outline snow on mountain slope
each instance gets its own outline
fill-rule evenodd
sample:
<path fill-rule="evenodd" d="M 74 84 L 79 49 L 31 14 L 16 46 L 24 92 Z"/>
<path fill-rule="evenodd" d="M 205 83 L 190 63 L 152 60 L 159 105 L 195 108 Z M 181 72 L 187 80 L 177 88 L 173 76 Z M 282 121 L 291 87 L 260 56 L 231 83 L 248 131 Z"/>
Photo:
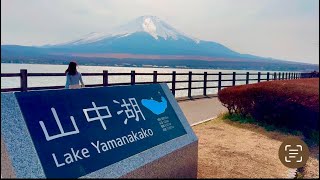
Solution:
<path fill-rule="evenodd" d="M 109 33 L 104 33 L 92 32 L 90 33 L 85 35 L 79 39 L 74 40 L 62 43 L 51 45 L 50 45 L 47 47 L 53 46 L 57 46 L 74 45 L 78 45 L 90 43 L 99 41 L 100 40 L 113 36 Z"/>
<path fill-rule="evenodd" d="M 53 46 L 70 45 L 78 45 L 96 42 L 107 38 L 114 37 L 119 37 L 117 38 L 125 37 L 137 32 L 145 32 L 152 36 L 156 41 L 160 37 L 166 40 L 168 39 L 179 40 L 177 39 L 191 40 L 198 44 L 201 41 L 197 39 L 189 36 L 181 32 L 180 32 L 168 24 L 163 21 L 159 18 L 155 16 L 141 16 L 125 24 L 115 28 L 111 31 L 99 33 L 100 32 L 93 32 L 86 35 L 79 39 L 59 44 Z"/>
<path fill-rule="evenodd" d="M 156 26 L 153 22 L 151 18 L 146 18 L 143 23 L 142 26 L 144 31 L 148 33 L 154 37 L 156 39 L 158 39 L 158 36 L 156 30 L 157 32 L 157 28 Z"/>

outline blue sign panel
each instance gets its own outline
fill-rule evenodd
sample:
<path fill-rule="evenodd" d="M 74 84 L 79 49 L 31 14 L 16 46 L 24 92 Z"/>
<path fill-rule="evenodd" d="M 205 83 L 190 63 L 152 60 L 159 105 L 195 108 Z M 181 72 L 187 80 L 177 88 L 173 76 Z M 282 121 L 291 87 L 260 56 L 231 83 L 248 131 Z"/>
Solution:
<path fill-rule="evenodd" d="M 23 115 L 45 173 L 47 178 L 75 178 L 80 177 L 129 157 L 180 136 L 186 134 L 186 132 L 159 83 L 158 84 L 144 85 L 92 88 L 61 90 L 26 92 L 15 93 Z"/>

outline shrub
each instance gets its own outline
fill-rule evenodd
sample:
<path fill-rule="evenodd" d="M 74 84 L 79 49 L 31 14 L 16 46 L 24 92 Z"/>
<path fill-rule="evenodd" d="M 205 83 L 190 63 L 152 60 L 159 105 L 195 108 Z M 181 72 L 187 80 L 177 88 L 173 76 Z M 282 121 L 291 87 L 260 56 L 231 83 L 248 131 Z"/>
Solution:
<path fill-rule="evenodd" d="M 309 132 L 319 131 L 318 125 L 319 125 L 319 78 L 307 78 L 309 79 L 281 80 L 264 82 L 253 84 L 236 86 L 222 89 L 218 94 L 218 97 L 224 106 L 228 108 L 230 114 L 239 114 L 243 116 L 250 116 L 256 120 L 265 123 L 277 126 L 278 127 L 284 127 L 301 131 L 307 136 L 314 136 L 314 133 Z"/>

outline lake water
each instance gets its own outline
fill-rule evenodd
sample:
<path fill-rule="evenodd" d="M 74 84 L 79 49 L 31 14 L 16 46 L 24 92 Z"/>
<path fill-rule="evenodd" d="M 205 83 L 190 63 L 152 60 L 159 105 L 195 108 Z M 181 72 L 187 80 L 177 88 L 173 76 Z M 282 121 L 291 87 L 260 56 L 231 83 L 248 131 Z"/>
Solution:
<path fill-rule="evenodd" d="M 99 66 L 84 66 L 78 65 L 78 71 L 82 73 L 101 73 L 105 70 L 108 70 L 109 73 L 130 73 L 133 69 L 138 73 L 153 73 L 153 71 L 158 71 L 158 73 L 172 73 L 174 70 L 178 73 L 186 73 L 190 71 L 194 73 L 202 73 L 206 72 L 211 73 L 219 73 L 217 72 L 228 73 L 236 72 L 239 73 L 247 73 L 245 72 L 256 73 L 260 71 L 244 70 L 231 70 L 197 69 L 185 69 L 163 68 L 153 68 L 131 67 L 121 67 Z M 23 64 L 1 63 L 1 73 L 19 73 L 21 69 L 27 69 L 28 73 L 64 73 L 67 68 L 67 65 L 59 65 L 37 64 Z M 28 87 L 53 86 L 65 86 L 65 77 L 28 77 Z M 13 88 L 20 87 L 20 77 L 1 77 L 1 88 Z M 84 76 L 83 79 L 85 84 L 101 84 L 103 80 L 102 76 Z M 109 83 L 122 83 L 131 81 L 130 75 L 126 76 L 109 76 Z M 153 82 L 153 76 L 151 75 L 136 75 L 136 82 Z M 163 75 L 158 75 L 158 81 L 171 81 L 173 76 Z M 176 97 L 187 96 L 187 90 L 182 90 L 180 91 L 176 91 Z M 201 89 L 192 89 L 192 95 L 203 95 L 203 90 Z M 177 75 L 176 80 L 188 80 L 188 75 Z M 203 82 L 193 82 L 191 87 L 203 87 Z M 188 83 L 177 83 L 175 88 L 183 88 L 188 86 Z M 191 80 L 203 80 L 203 76 L 197 75 L 193 75 Z M 207 89 L 207 94 L 216 94 L 218 89 Z M 213 75 L 208 75 L 208 80 L 217 80 L 219 76 Z M 221 79 L 232 79 L 232 75 L 223 75 Z M 206 86 L 217 86 L 217 82 L 208 82 Z M 239 79 L 245 79 L 245 75 L 237 75 L 236 78 Z M 232 84 L 232 82 L 224 82 L 223 80 L 222 85 L 223 86 Z M 237 81 L 235 85 L 245 84 L 245 81 Z M 257 79 L 257 75 L 250 75 L 250 79 Z M 267 75 L 261 75 L 261 79 L 265 79 Z M 252 80 L 250 83 L 254 83 L 258 81 Z M 171 87 L 171 83 L 167 83 L 170 89 Z M 268 71 L 261 71 L 260 72 L 265 73 Z M 273 73 L 273 70 L 268 72 Z M 272 77 L 270 74 L 270 80 Z"/>

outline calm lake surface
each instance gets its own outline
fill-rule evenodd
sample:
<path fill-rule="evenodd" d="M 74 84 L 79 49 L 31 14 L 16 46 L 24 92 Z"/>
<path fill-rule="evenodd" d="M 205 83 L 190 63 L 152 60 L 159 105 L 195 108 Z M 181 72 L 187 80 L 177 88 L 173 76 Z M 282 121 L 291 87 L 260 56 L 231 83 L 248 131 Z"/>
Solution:
<path fill-rule="evenodd" d="M 78 71 L 82 73 L 101 73 L 106 70 L 111 73 L 129 73 L 133 70 L 139 73 L 153 73 L 153 71 L 158 71 L 158 73 L 172 73 L 174 70 L 178 73 L 186 73 L 190 71 L 194 73 L 202 73 L 206 72 L 211 73 L 216 73 L 220 72 L 225 73 L 230 73 L 234 72 L 241 73 L 247 73 L 245 72 L 255 73 L 259 72 L 259 71 L 245 70 L 234 70 L 200 69 L 187 69 L 165 68 L 153 68 L 131 67 L 121 67 L 99 66 L 84 66 L 78 65 Z M 5 63 L 1 63 L 1 73 L 19 73 L 21 69 L 26 69 L 30 73 L 63 73 L 67 69 L 67 65 L 32 64 L 21 64 Z M 55 86 L 61 86 L 65 85 L 65 77 L 28 77 L 28 87 Z M 1 77 L 1 88 L 13 88 L 20 87 L 20 77 Z M 101 84 L 103 81 L 102 76 L 84 76 L 83 79 L 85 84 Z M 128 76 L 109 76 L 109 83 L 122 83 L 131 81 L 129 74 Z M 153 82 L 153 76 L 151 75 L 136 75 L 136 82 Z M 171 81 L 173 76 L 163 75 L 158 75 L 158 81 Z M 180 91 L 176 91 L 176 97 L 187 96 L 187 90 L 182 90 Z M 203 95 L 203 90 L 201 89 L 192 89 L 192 95 Z M 188 80 L 188 75 L 177 75 L 176 80 Z M 191 87 L 203 87 L 203 82 L 193 82 Z M 175 88 L 183 88 L 189 85 L 186 83 L 177 83 Z M 217 89 L 210 88 L 212 89 L 207 89 L 207 94 L 217 94 Z M 203 80 L 203 76 L 197 75 L 193 75 L 191 80 Z M 208 80 L 217 80 L 219 76 L 208 75 Z M 223 75 L 221 79 L 232 79 L 232 75 Z M 217 86 L 217 82 L 208 82 L 206 86 Z M 245 75 L 237 75 L 235 79 L 245 79 Z M 245 84 L 245 81 L 236 81 L 236 85 Z M 223 80 L 222 85 L 223 86 L 232 84 L 232 82 L 224 82 Z M 250 75 L 250 79 L 257 79 L 257 75 Z M 262 80 L 266 78 L 266 75 L 261 75 Z M 166 84 L 171 88 L 171 82 Z M 253 80 L 249 83 L 254 83 L 258 81 Z M 269 71 L 261 71 L 260 72 L 264 73 Z M 272 77 L 270 75 L 270 80 Z M 270 73 L 274 71 L 270 71 Z"/>

